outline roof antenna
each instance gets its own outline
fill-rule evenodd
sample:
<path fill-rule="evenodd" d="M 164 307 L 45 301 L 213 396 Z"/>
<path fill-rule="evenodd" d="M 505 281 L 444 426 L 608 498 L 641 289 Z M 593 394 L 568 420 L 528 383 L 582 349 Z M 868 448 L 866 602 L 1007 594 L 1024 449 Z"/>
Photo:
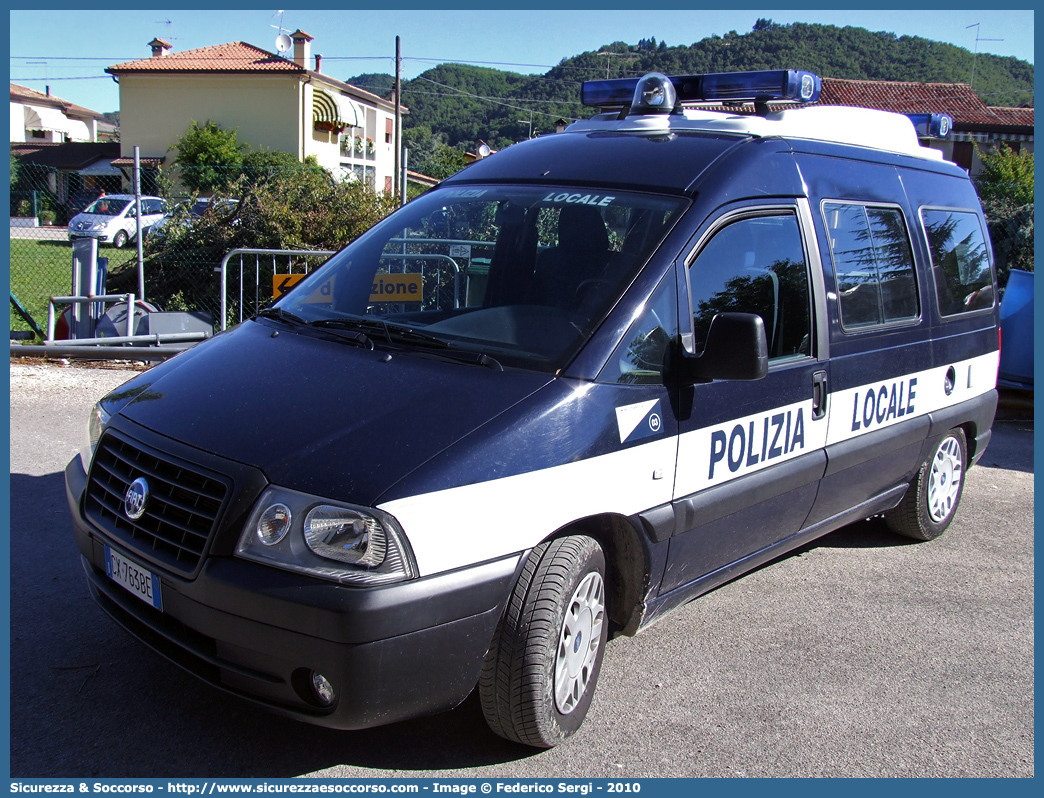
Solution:
<path fill-rule="evenodd" d="M 980 30 L 979 30 L 981 23 L 974 23 L 965 27 L 968 29 L 975 27 L 976 29 L 976 33 L 975 44 L 973 54 L 973 61 L 969 86 L 974 91 L 974 79 L 975 67 L 977 56 L 977 46 L 980 41 L 1004 41 L 1003 39 L 991 38 L 980 38 L 979 34 Z"/>
<path fill-rule="evenodd" d="M 172 20 L 166 19 L 167 20 L 156 21 L 157 24 L 162 24 L 168 26 L 168 33 L 166 37 L 167 40 L 172 43 L 178 40 L 177 38 L 173 36 L 173 28 L 174 24 Z"/>
<path fill-rule="evenodd" d="M 276 28 L 279 32 L 276 38 L 276 49 L 281 54 L 289 50 L 292 45 L 292 41 L 283 28 L 283 10 L 277 10 L 271 17 L 279 16 L 279 25 L 270 25 L 270 27 Z"/>
<path fill-rule="evenodd" d="M 285 33 L 283 25 L 283 20 L 284 10 L 278 10 L 269 18 L 272 19 L 279 15 L 279 25 L 270 25 L 270 27 L 276 28 L 279 32 L 279 36 Z"/>

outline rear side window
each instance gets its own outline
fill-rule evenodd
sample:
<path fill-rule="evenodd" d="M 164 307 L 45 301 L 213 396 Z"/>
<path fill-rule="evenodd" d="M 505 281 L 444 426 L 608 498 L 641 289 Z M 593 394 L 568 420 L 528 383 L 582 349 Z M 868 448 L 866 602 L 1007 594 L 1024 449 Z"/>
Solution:
<path fill-rule="evenodd" d="M 977 214 L 970 211 L 936 210 L 922 209 L 921 216 L 927 238 L 940 314 L 945 317 L 980 310 L 992 308 L 994 304 L 993 278 L 984 234 Z"/>
<path fill-rule="evenodd" d="M 917 288 L 909 238 L 902 212 L 897 208 L 846 203 L 824 203 L 823 210 L 838 287 L 842 328 L 848 331 L 916 320 L 919 315 Z"/>

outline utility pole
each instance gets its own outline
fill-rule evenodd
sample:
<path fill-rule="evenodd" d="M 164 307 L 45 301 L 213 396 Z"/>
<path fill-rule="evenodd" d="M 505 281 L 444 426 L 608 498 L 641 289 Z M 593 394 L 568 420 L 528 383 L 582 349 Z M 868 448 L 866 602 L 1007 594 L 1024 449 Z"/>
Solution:
<path fill-rule="evenodd" d="M 400 36 L 395 36 L 395 77 L 394 92 L 395 102 L 394 157 L 394 173 L 397 181 L 401 180 L 401 150 L 402 146 L 401 133 L 401 53 Z"/>

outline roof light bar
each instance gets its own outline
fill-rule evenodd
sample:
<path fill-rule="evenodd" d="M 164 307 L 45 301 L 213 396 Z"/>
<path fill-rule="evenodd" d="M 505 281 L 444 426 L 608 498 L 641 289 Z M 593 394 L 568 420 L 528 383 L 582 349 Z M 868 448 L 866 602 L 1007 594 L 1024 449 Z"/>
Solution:
<path fill-rule="evenodd" d="M 949 115 L 937 113 L 927 114 L 905 114 L 914 125 L 918 137 L 945 138 L 949 137 L 953 126 L 953 120 Z"/>
<path fill-rule="evenodd" d="M 672 84 L 680 104 L 760 102 L 783 101 L 810 103 L 817 101 L 821 90 L 821 78 L 814 73 L 798 70 L 770 70 L 768 71 L 723 73 L 682 76 L 672 76 L 666 79 Z M 604 107 L 631 107 L 640 80 L 644 85 L 655 73 L 639 78 L 587 81 L 582 84 L 581 101 L 585 106 Z M 634 113 L 644 112 L 632 107 Z"/>

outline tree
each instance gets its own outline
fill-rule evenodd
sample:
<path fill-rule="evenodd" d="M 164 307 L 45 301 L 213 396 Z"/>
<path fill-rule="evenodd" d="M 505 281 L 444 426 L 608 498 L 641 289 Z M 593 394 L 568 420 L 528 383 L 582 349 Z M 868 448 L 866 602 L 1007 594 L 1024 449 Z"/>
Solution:
<path fill-rule="evenodd" d="M 1016 152 L 1002 144 L 989 152 L 977 150 L 984 169 L 976 182 L 986 219 L 994 252 L 999 284 L 1003 288 L 1006 284 L 1011 268 L 1034 271 L 1034 174 L 1032 153 Z"/>
<path fill-rule="evenodd" d="M 20 175 L 20 162 L 12 153 L 10 156 L 10 185 L 12 190 L 18 182 Z"/>
<path fill-rule="evenodd" d="M 408 167 L 412 170 L 436 179 L 442 180 L 463 169 L 467 162 L 463 151 L 447 145 L 426 126 L 420 126 L 406 131 L 404 135 L 404 143 L 408 150 Z"/>
<path fill-rule="evenodd" d="M 212 191 L 226 188 L 240 174 L 246 146 L 237 140 L 236 129 L 227 131 L 208 119 L 201 127 L 194 119 L 189 128 L 169 149 L 178 151 L 175 163 L 182 168 L 181 182 L 193 192 Z"/>
<path fill-rule="evenodd" d="M 243 157 L 242 172 L 246 184 L 253 185 L 269 181 L 286 175 L 292 171 L 324 171 L 319 165 L 316 156 L 312 155 L 306 156 L 304 162 L 299 161 L 293 154 L 282 151 L 275 151 L 262 148 L 249 152 Z"/>
<path fill-rule="evenodd" d="M 240 173 L 226 188 L 214 194 L 206 211 L 199 217 L 189 219 L 187 207 L 178 207 L 160 230 L 145 239 L 146 271 L 146 297 L 164 309 L 207 310 L 217 316 L 219 291 L 213 269 L 229 251 L 240 248 L 315 250 L 340 250 L 397 207 L 396 197 L 373 190 L 367 183 L 349 178 L 339 180 L 312 161 L 301 164 L 291 154 L 264 151 L 247 154 L 245 160 L 257 169 L 251 174 Z M 117 292 L 135 291 L 137 276 L 134 268 L 120 268 L 109 273 L 108 288 Z M 229 313 L 238 300 L 230 300 Z"/>
<path fill-rule="evenodd" d="M 1017 205 L 1032 203 L 1034 195 L 1034 173 L 1033 154 L 1026 152 L 1016 152 L 1002 142 L 990 151 L 976 150 L 983 166 L 983 171 L 976 181 L 980 196 L 984 202 L 1005 198 Z"/>

